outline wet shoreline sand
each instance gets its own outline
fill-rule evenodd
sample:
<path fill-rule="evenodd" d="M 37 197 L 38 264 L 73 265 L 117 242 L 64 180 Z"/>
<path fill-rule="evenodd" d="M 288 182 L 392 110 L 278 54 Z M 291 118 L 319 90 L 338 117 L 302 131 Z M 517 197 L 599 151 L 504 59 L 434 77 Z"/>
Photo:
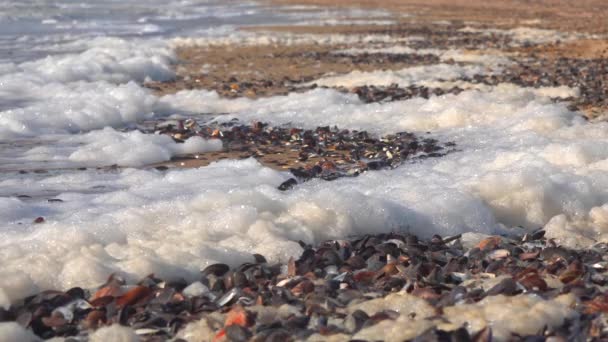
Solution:
<path fill-rule="evenodd" d="M 401 231 L 325 241 L 313 246 L 300 241 L 303 252 L 299 257 L 270 264 L 263 255 L 253 255 L 250 262 L 233 267 L 218 263 L 201 270 L 200 280 L 194 282 L 150 276 L 132 283 L 115 274 L 97 289 L 75 287 L 66 291 L 45 291 L 14 303 L 10 309 L 0 309 L 1 321 L 15 321 L 41 337 L 68 336 L 99 341 L 111 338 L 152 341 L 180 338 L 197 341 L 223 341 L 328 340 L 371 339 L 383 335 L 388 340 L 418 339 L 425 340 L 457 339 L 482 341 L 532 338 L 562 340 L 583 336 L 594 340 L 608 337 L 608 326 L 605 314 L 608 310 L 606 244 L 596 244 L 585 250 L 562 247 L 540 230 L 524 233 L 515 226 L 505 237 L 470 234 L 419 239 L 400 226 Z M 606 40 L 586 38 L 538 44 L 513 44 L 513 37 L 482 34 L 486 26 L 478 26 L 481 31 L 467 32 L 464 21 L 473 20 L 506 29 L 524 26 L 540 16 L 540 27 L 605 34 L 605 26 L 592 27 L 598 18 L 588 7 L 597 2 L 583 2 L 581 9 L 567 14 L 539 3 L 499 1 L 485 7 L 478 1 L 383 1 L 383 8 L 416 14 L 394 25 L 344 26 L 260 27 L 248 30 L 298 34 L 385 35 L 392 40 L 420 34 L 424 39 L 401 44 L 416 49 L 459 49 L 452 59 L 433 54 L 376 52 L 355 54 L 340 51 L 352 48 L 368 49 L 369 42 L 318 44 L 279 44 L 243 46 L 178 46 L 177 79 L 166 82 L 145 83 L 160 96 L 193 89 L 215 90 L 222 98 L 260 99 L 326 87 L 355 96 L 364 103 L 389 103 L 405 99 L 433 97 L 506 83 L 537 89 L 579 86 L 580 96 L 554 97 L 554 102 L 569 101 L 574 109 L 586 112 L 588 120 L 603 120 L 606 110 L 605 75 L 595 78 L 597 71 L 606 69 Z M 159 119 L 146 134 L 165 134 L 180 143 L 192 135 L 225 140 L 224 144 L 248 144 L 221 151 L 175 156 L 172 161 L 144 166 L 161 172 L 180 167 L 199 167 L 218 160 L 256 157 L 261 164 L 280 170 L 301 167 L 293 176 L 304 182 L 310 177 L 334 179 L 332 173 L 343 160 L 353 163 L 352 144 L 377 147 L 379 170 L 389 170 L 396 151 L 418 140 L 409 136 L 392 146 L 386 137 L 365 136 L 337 127 L 320 127 L 307 133 L 299 126 L 280 125 L 272 129 L 262 122 L 243 122 L 222 128 L 190 125 L 192 117 L 175 118 L 170 129 Z M 365 86 L 318 86 L 313 82 L 330 73 L 337 78 L 355 71 L 395 70 L 438 64 L 466 67 L 485 54 L 507 57 L 513 62 L 496 74 L 474 77 L 461 76 L 451 84 Z M 514 3 L 532 8 L 517 13 L 518 21 L 506 20 Z M 345 5 L 353 2 L 302 0 L 297 4 L 326 5 Z M 375 172 L 369 162 L 357 172 Z M 376 49 L 388 48 L 390 40 L 375 44 Z M 495 320 L 503 310 L 510 316 Z M 361 7 L 374 6 L 374 2 L 361 2 Z M 450 141 L 436 141 L 430 146 L 443 145 Z M 451 23 L 432 23 L 438 20 L 457 20 Z M 339 152 L 346 144 L 350 154 Z M 322 170 L 310 176 L 316 166 Z M 322 143 L 323 149 L 309 148 Z M 282 4 L 297 2 L 278 0 Z"/>
<path fill-rule="evenodd" d="M 423 0 L 390 0 L 386 1 L 360 0 L 355 1 L 345 0 L 273 0 L 269 2 L 281 5 L 302 5 L 335 7 L 340 8 L 357 7 L 365 9 L 383 9 L 407 15 L 414 15 L 416 19 L 423 22 L 449 20 L 477 22 L 495 27 L 537 26 L 543 28 L 554 29 L 564 31 L 575 31 L 591 33 L 608 33 L 608 24 L 604 19 L 608 9 L 606 2 L 599 0 L 586 0 L 573 2 L 565 0 L 542 0 L 538 1 L 510 0 L 485 1 L 481 0 Z"/>

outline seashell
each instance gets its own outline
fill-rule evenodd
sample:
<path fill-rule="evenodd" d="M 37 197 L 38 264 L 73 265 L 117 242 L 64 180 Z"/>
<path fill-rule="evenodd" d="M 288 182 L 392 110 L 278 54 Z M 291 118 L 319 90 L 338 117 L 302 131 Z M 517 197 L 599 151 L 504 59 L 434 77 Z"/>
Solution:
<path fill-rule="evenodd" d="M 399 248 L 400 248 L 405 245 L 405 242 L 402 241 L 398 239 L 390 239 L 384 242 L 387 243 L 391 243 L 395 245 Z"/>
<path fill-rule="evenodd" d="M 366 265 L 368 270 L 373 271 L 377 271 L 383 268 L 386 264 L 384 256 L 378 253 L 374 255 L 373 255 L 366 260 Z"/>
<path fill-rule="evenodd" d="M 375 279 L 376 273 L 377 272 L 362 270 L 357 272 L 353 275 L 353 279 L 357 282 L 370 282 Z"/>
<path fill-rule="evenodd" d="M 236 271 L 232 276 L 232 280 L 233 286 L 241 288 L 246 287 L 248 284 L 248 279 L 246 273 Z"/>
<path fill-rule="evenodd" d="M 210 274 L 212 274 L 218 277 L 220 277 L 226 274 L 230 269 L 228 265 L 220 263 L 216 263 L 218 264 L 213 264 L 206 267 L 201 273 L 204 277 Z"/>
<path fill-rule="evenodd" d="M 243 307 L 239 305 L 237 305 L 228 312 L 224 325 L 226 327 L 231 325 L 248 326 L 252 324 L 252 320 L 251 317 Z"/>
<path fill-rule="evenodd" d="M 116 299 L 117 307 L 121 308 L 129 305 L 133 305 L 151 295 L 154 292 L 150 288 L 143 286 L 137 286 L 132 289 Z"/>
<path fill-rule="evenodd" d="M 349 333 L 353 334 L 360 330 L 363 326 L 369 319 L 369 316 L 364 311 L 360 310 L 356 310 L 346 318 L 344 324 L 345 328 Z"/>
<path fill-rule="evenodd" d="M 366 264 L 365 259 L 360 256 L 353 256 L 348 259 L 347 259 L 345 263 L 349 265 L 353 268 L 356 269 L 360 269 L 366 267 Z"/>
<path fill-rule="evenodd" d="M 99 298 L 108 296 L 112 297 L 116 297 L 122 294 L 121 286 L 125 284 L 125 280 L 115 274 L 109 275 L 109 277 L 105 285 L 100 288 L 91 298 L 90 300 L 93 301 Z"/>
<path fill-rule="evenodd" d="M 48 317 L 44 317 L 41 319 L 44 325 L 48 327 L 55 328 L 63 326 L 69 323 L 69 321 L 63 316 L 61 312 L 57 311 L 55 311 Z M 73 314 L 72 316 L 70 312 L 71 317 L 73 317 Z"/>
<path fill-rule="evenodd" d="M 164 288 L 157 292 L 155 298 L 151 300 L 151 303 L 156 303 L 163 304 L 163 305 L 173 300 L 174 299 L 176 294 L 176 290 L 173 288 L 167 287 L 169 288 Z"/>
<path fill-rule="evenodd" d="M 395 274 L 399 272 L 395 265 L 396 264 L 387 264 L 379 270 L 376 274 L 375 279 L 378 279 L 382 277 L 387 277 Z"/>
<path fill-rule="evenodd" d="M 246 328 L 242 326 L 233 324 L 224 328 L 227 340 L 229 341 L 240 342 L 244 342 L 249 341 L 252 336 L 252 333 Z"/>
<path fill-rule="evenodd" d="M 216 302 L 219 306 L 223 306 L 227 305 L 236 299 L 240 291 L 236 288 L 233 288 L 218 299 Z"/>
<path fill-rule="evenodd" d="M 67 308 L 73 311 L 78 310 L 87 310 L 92 308 L 92 306 L 86 301 L 82 299 L 77 299 L 73 301 L 66 305 Z"/>
<path fill-rule="evenodd" d="M 74 312 L 77 310 L 81 310 L 81 311 L 89 309 L 93 307 L 87 302 L 81 299 L 77 299 L 61 307 L 56 308 L 52 311 L 51 316 L 55 323 L 52 324 L 57 324 L 58 321 L 57 318 L 62 317 L 60 318 L 66 322 L 58 325 L 63 325 L 66 323 L 71 323 L 74 319 Z M 51 325 L 44 323 L 48 326 L 58 326 L 56 325 Z"/>
<path fill-rule="evenodd" d="M 494 260 L 503 259 L 509 257 L 511 253 L 510 252 L 509 250 L 505 249 L 496 249 L 498 250 L 494 250 L 487 255 L 489 259 Z"/>
<path fill-rule="evenodd" d="M 253 254 L 253 256 L 255 260 L 256 263 L 260 264 L 267 263 L 267 261 L 265 257 L 261 255 L 256 253 L 257 254 Z"/>
<path fill-rule="evenodd" d="M 429 288 L 415 288 L 412 292 L 411 294 L 417 297 L 429 300 L 434 300 L 438 299 L 442 296 L 435 291 Z"/>
<path fill-rule="evenodd" d="M 159 329 L 145 328 L 139 328 L 141 329 L 136 329 L 134 330 L 136 335 L 147 335 L 156 334 L 164 330 Z"/>
<path fill-rule="evenodd" d="M 350 272 L 344 272 L 338 275 L 331 279 L 333 280 L 341 282 L 344 281 L 349 273 Z"/>
<path fill-rule="evenodd" d="M 295 276 L 297 274 L 297 270 L 295 260 L 293 257 L 290 257 L 288 261 L 287 269 L 287 275 L 291 277 Z"/>
<path fill-rule="evenodd" d="M 462 282 L 468 279 L 469 279 L 469 277 L 466 273 L 458 272 L 451 272 L 449 275 L 450 277 L 458 282 Z"/>
<path fill-rule="evenodd" d="M 279 185 L 278 189 L 282 191 L 285 191 L 290 189 L 294 187 L 294 186 L 298 184 L 297 180 L 294 178 L 290 178 Z"/>
<path fill-rule="evenodd" d="M 106 314 L 104 311 L 100 310 L 91 310 L 93 311 L 89 312 L 84 320 L 84 324 L 86 328 L 93 329 L 97 329 L 97 328 L 100 324 L 104 324 L 107 322 L 106 318 Z"/>
<path fill-rule="evenodd" d="M 534 273 L 531 273 L 526 275 L 522 278 L 517 281 L 525 288 L 530 291 L 531 290 L 535 290 L 544 291 L 548 288 L 547 284 L 538 274 Z"/>
<path fill-rule="evenodd" d="M 491 250 L 497 248 L 501 242 L 502 241 L 500 237 L 496 236 L 491 236 L 480 241 L 480 242 L 475 246 L 481 250 Z"/>
<path fill-rule="evenodd" d="M 84 299 L 85 297 L 85 292 L 82 288 L 78 287 L 74 287 L 65 292 L 66 294 L 67 295 L 74 299 Z"/>
<path fill-rule="evenodd" d="M 100 297 L 93 300 L 89 301 L 90 305 L 94 307 L 103 307 L 109 304 L 115 300 L 115 297 L 110 296 L 106 296 L 104 297 Z"/>
<path fill-rule="evenodd" d="M 483 272 L 481 273 L 479 273 L 478 276 L 483 279 L 484 278 L 488 279 L 492 279 L 496 278 L 496 274 Z"/>
<path fill-rule="evenodd" d="M 541 229 L 538 230 L 531 233 L 527 233 L 523 236 L 522 241 L 523 242 L 527 242 L 536 240 L 540 240 L 545 235 L 545 231 Z"/>
<path fill-rule="evenodd" d="M 461 239 L 462 235 L 463 234 L 458 234 L 456 235 L 444 238 L 443 241 L 444 244 L 447 244 L 454 241 Z"/>
<path fill-rule="evenodd" d="M 583 275 L 584 271 L 583 265 L 578 261 L 574 260 L 570 265 L 569 264 L 566 270 L 559 275 L 559 279 L 562 283 L 566 284 L 570 283 L 574 281 Z"/>
<path fill-rule="evenodd" d="M 236 304 L 248 306 L 254 305 L 256 300 L 248 297 L 239 297 L 239 298 L 236 302 Z"/>
<path fill-rule="evenodd" d="M 302 277 L 300 276 L 295 276 L 297 277 L 287 278 L 282 280 L 278 282 L 275 286 L 282 287 L 291 287 L 288 285 L 293 285 L 301 280 Z"/>
<path fill-rule="evenodd" d="M 516 294 L 518 291 L 517 287 L 517 283 L 511 278 L 505 278 L 500 282 L 487 291 L 486 290 L 486 295 L 489 296 L 497 295 L 502 294 L 508 295 L 508 296 Z"/>
<path fill-rule="evenodd" d="M 341 266 L 343 262 L 339 254 L 332 248 L 325 247 L 323 248 L 318 250 L 317 252 L 325 262 L 330 264 L 333 265 Z"/>
<path fill-rule="evenodd" d="M 605 296 L 598 296 L 593 299 L 594 300 L 589 301 L 584 304 L 584 313 L 588 314 L 603 313 L 608 313 L 608 303 Z"/>
<path fill-rule="evenodd" d="M 191 119 L 186 119 L 184 122 L 184 127 L 190 129 L 196 128 L 198 127 L 198 123 L 195 120 Z"/>
<path fill-rule="evenodd" d="M 526 252 L 519 254 L 519 259 L 523 261 L 527 261 L 536 259 L 540 254 L 539 250 L 535 252 Z"/>
<path fill-rule="evenodd" d="M 292 294 L 296 296 L 300 296 L 311 292 L 314 291 L 315 286 L 314 285 L 310 280 L 304 279 L 291 289 Z"/>

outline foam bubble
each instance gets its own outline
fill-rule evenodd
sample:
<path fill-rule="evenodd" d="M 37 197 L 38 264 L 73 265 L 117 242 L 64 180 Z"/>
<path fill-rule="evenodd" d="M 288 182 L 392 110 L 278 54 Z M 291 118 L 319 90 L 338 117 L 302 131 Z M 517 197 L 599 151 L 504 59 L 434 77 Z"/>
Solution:
<path fill-rule="evenodd" d="M 510 59 L 502 53 L 496 52 L 496 54 L 478 53 L 475 51 L 464 51 L 456 49 L 450 49 L 446 50 L 438 49 L 417 49 L 406 46 L 387 46 L 389 47 L 371 48 L 352 48 L 336 51 L 333 53 L 342 54 L 358 55 L 361 54 L 407 54 L 430 55 L 438 56 L 442 62 L 452 60 L 456 62 L 462 62 L 497 66 L 501 65 L 505 66 L 511 64 Z"/>
<path fill-rule="evenodd" d="M 25 330 L 22 326 L 15 322 L 0 322 L 0 335 L 3 341 L 12 341 L 33 342 L 42 341 L 34 335 L 31 331 Z"/>
<path fill-rule="evenodd" d="M 157 100 L 149 91 L 144 89 L 134 82 L 146 79 L 166 80 L 174 76 L 169 66 L 174 59 L 173 53 L 163 42 L 136 43 L 114 38 L 92 40 L 84 52 L 77 54 L 69 54 L 58 56 L 50 56 L 44 59 L 22 63 L 11 68 L 6 68 L 0 76 L 0 139 L 4 140 L 22 136 L 37 136 L 42 134 L 68 132 L 72 133 L 111 126 L 117 126 L 151 117 Z"/>
<path fill-rule="evenodd" d="M 125 342 L 136 342 L 140 340 L 133 330 L 132 328 L 124 327 L 118 324 L 115 324 L 110 326 L 100 328 L 90 335 L 91 342 L 104 342 L 108 341 Z"/>
<path fill-rule="evenodd" d="M 551 301 L 545 300 L 535 295 L 520 295 L 512 297 L 499 295 L 486 297 L 478 303 L 457 305 L 444 308 L 446 319 L 455 326 L 465 326 L 470 333 L 475 333 L 489 325 L 492 330 L 492 338 L 498 341 L 509 341 L 514 333 L 521 335 L 532 335 L 544 328 L 549 328 L 561 326 L 565 320 L 573 317 L 578 314 L 570 308 L 575 302 L 575 298 L 571 295 L 563 295 Z"/>
<path fill-rule="evenodd" d="M 363 72 L 356 70 L 345 75 L 333 76 L 328 76 L 312 82 L 320 86 L 337 87 L 341 86 L 351 88 L 366 85 L 387 86 L 394 84 L 405 87 L 424 81 L 449 80 L 465 77 L 472 77 L 479 74 L 491 74 L 493 71 L 483 66 L 475 65 L 468 65 L 462 66 L 443 64 L 437 64 L 439 65 L 419 66 L 407 68 L 397 71 L 381 71 Z M 495 68 L 494 71 L 499 71 L 499 68 Z"/>
<path fill-rule="evenodd" d="M 468 26 L 459 30 L 462 32 L 468 32 L 479 33 L 487 35 L 503 35 L 511 37 L 513 41 L 512 45 L 518 46 L 528 44 L 541 44 L 554 43 L 560 41 L 568 41 L 586 37 L 590 37 L 590 35 L 575 33 L 562 32 L 554 30 L 544 29 L 529 27 L 520 27 L 509 29 L 479 28 Z"/>
<path fill-rule="evenodd" d="M 259 120 L 313 127 L 327 124 L 354 129 L 367 129 L 378 134 L 409 130 L 425 136 L 427 129 L 442 140 L 454 140 L 461 151 L 444 157 L 408 164 L 398 169 L 366 173 L 356 178 L 342 179 L 329 183 L 319 180 L 308 181 L 285 194 L 274 189 L 289 175 L 266 169 L 253 160 L 220 162 L 201 169 L 171 171 L 165 174 L 153 171 L 125 170 L 110 174 L 87 171 L 29 178 L 17 175 L 1 180 L 0 187 L 6 193 L 26 193 L 36 197 L 51 192 L 65 201 L 61 204 L 5 199 L 0 214 L 5 225 L 3 232 L 4 274 L 20 274 L 20 286 L 30 292 L 45 288 L 66 288 L 77 283 L 94 286 L 114 271 L 133 279 L 152 273 L 162 276 L 193 279 L 208 262 L 236 263 L 251 259 L 250 253 L 257 252 L 274 261 L 284 261 L 300 252 L 297 240 L 313 243 L 321 240 L 374 232 L 403 231 L 426 236 L 436 233 L 447 235 L 469 232 L 484 234 L 498 233 L 513 225 L 534 229 L 552 222 L 556 216 L 564 215 L 565 221 L 603 222 L 600 207 L 608 202 L 608 197 L 602 190 L 608 183 L 601 142 L 607 140 L 605 123 L 589 124 L 561 104 L 554 103 L 537 91 L 502 85 L 485 91 L 471 90 L 459 94 L 378 104 L 364 104 L 354 96 L 323 88 L 300 94 L 254 100 L 244 99 L 226 100 L 210 92 L 188 91 L 163 98 L 160 102 L 187 110 L 198 108 L 210 112 L 236 114 L 219 116 L 217 120 Z M 572 149 L 572 158 L 557 159 L 575 141 L 582 144 L 579 149 Z M 1 286 L 12 301 L 24 294 L 9 286 Z M 30 223 L 41 214 L 47 220 L 42 226 Z M 109 130 L 109 141 L 125 134 Z M 22 268 L 23 260 L 28 260 L 29 268 Z M 86 266 L 90 273 L 79 272 Z M 548 229 L 549 236 L 558 230 Z"/>

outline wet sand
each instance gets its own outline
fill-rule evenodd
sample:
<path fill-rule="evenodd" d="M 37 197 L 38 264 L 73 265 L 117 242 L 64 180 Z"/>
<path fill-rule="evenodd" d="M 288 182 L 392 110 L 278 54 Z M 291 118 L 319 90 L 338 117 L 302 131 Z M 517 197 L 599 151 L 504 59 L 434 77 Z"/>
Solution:
<path fill-rule="evenodd" d="M 474 0 L 387 0 L 380 1 L 368 0 L 270 0 L 276 4 L 327 6 L 336 7 L 359 7 L 369 9 L 385 9 L 396 13 L 411 14 L 415 15 L 417 20 L 424 21 L 450 20 L 482 22 L 492 26 L 503 26 L 511 27 L 524 25 L 555 29 L 566 31 L 576 31 L 594 33 L 608 33 L 608 23 L 605 19 L 608 12 L 608 3 L 601 0 L 584 0 L 580 1 L 556 0 L 541 0 L 537 1 L 517 0 L 496 0 L 492 1 Z"/>

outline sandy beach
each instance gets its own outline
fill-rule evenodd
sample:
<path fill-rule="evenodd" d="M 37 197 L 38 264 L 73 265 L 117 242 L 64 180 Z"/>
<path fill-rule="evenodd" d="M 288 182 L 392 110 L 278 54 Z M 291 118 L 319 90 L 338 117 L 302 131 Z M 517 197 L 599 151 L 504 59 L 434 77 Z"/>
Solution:
<path fill-rule="evenodd" d="M 7 6 L 7 16 L 0 15 L 0 39 L 7 48 L 0 48 L 0 293 L 0 340 L 5 341 L 407 341 L 542 341 L 601 340 L 608 338 L 608 192 L 608 5 L 602 1 L 522 0 L 387 0 L 383 1 L 275 0 L 256 3 L 190 2 L 178 4 L 130 0 L 127 5 L 86 2 L 86 6 L 45 7 L 34 3 Z"/>
<path fill-rule="evenodd" d="M 535 26 L 566 31 L 574 31 L 594 33 L 605 33 L 608 28 L 604 19 L 608 6 L 605 2 L 598 0 L 585 0 L 574 3 L 566 0 L 542 0 L 538 1 L 516 0 L 501 0 L 493 1 L 471 0 L 432 0 L 428 1 L 414 0 L 392 0 L 384 1 L 362 0 L 353 1 L 345 0 L 304 0 L 300 1 L 284 0 L 271 0 L 275 4 L 291 4 L 337 7 L 342 8 L 355 6 L 368 9 L 386 9 L 393 12 L 416 16 L 416 20 L 429 21 L 445 20 L 468 21 L 473 21 L 495 26 L 513 27 L 518 26 Z"/>

